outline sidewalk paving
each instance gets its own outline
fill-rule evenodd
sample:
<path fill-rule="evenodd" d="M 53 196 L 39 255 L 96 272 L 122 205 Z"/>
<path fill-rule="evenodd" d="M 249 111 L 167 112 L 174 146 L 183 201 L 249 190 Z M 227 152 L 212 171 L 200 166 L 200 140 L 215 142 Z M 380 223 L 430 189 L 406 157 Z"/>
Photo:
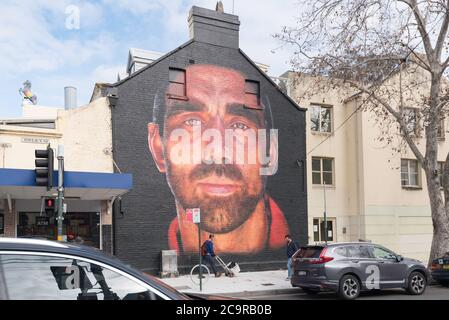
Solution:
<path fill-rule="evenodd" d="M 180 291 L 185 292 L 213 294 L 217 294 L 231 296 L 250 296 L 254 294 L 260 295 L 263 294 L 269 294 L 294 292 L 301 289 L 292 287 L 290 281 L 286 281 L 287 270 L 276 270 L 276 271 L 242 272 L 233 277 L 228 277 L 223 274 L 218 278 L 211 276 L 202 287 L 201 292 L 198 285 L 193 283 L 189 275 L 185 275 L 175 278 L 163 278 L 162 281 Z"/>

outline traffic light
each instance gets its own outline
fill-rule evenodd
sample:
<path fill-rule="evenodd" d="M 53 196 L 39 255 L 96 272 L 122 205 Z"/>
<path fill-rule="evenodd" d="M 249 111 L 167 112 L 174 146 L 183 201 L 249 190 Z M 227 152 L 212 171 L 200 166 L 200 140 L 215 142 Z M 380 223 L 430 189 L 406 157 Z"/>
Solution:
<path fill-rule="evenodd" d="M 35 181 L 37 186 L 46 186 L 49 191 L 53 186 L 53 181 L 54 159 L 54 154 L 53 149 L 51 149 L 49 145 L 46 150 L 35 150 L 35 159 L 36 157 L 35 164 L 36 168 L 35 170 L 36 176 Z"/>
<path fill-rule="evenodd" d="M 54 215 L 55 213 L 55 204 L 56 200 L 52 198 L 49 198 L 45 199 L 45 211 L 47 216 L 50 217 Z"/>

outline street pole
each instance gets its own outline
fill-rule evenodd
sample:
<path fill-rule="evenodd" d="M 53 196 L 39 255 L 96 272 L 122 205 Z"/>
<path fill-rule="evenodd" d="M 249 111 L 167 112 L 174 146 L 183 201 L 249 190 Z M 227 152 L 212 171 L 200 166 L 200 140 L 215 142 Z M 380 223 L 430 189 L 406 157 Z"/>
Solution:
<path fill-rule="evenodd" d="M 324 201 L 324 223 L 325 237 L 324 235 L 325 240 L 325 244 L 327 244 L 328 232 L 327 224 L 326 201 L 326 191 L 325 193 L 326 187 L 326 183 L 327 182 L 323 181 Z"/>
<path fill-rule="evenodd" d="M 200 287 L 200 291 L 202 291 L 202 262 L 201 245 L 201 234 L 200 223 L 198 223 L 198 235 L 199 253 L 199 273 L 200 281 L 199 279 Z"/>
<path fill-rule="evenodd" d="M 64 184 L 63 180 L 64 170 L 64 148 L 61 144 L 58 147 L 58 158 L 57 156 L 58 162 L 58 205 L 57 230 L 58 228 L 57 239 L 59 241 L 63 241 L 62 232 L 63 234 L 63 224 L 64 216 L 63 218 L 64 196 Z"/>

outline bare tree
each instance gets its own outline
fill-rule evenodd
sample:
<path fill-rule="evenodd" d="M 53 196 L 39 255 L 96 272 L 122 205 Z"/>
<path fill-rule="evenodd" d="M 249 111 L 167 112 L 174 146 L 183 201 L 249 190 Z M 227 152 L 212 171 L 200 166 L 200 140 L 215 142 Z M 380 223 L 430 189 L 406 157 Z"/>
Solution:
<path fill-rule="evenodd" d="M 382 127 L 380 139 L 384 139 L 396 129 L 405 143 L 416 157 L 425 173 L 434 231 L 429 262 L 449 250 L 449 153 L 446 157 L 443 172 L 439 172 L 437 159 L 439 150 L 438 137 L 441 130 L 441 122 L 448 114 L 449 86 L 445 76 L 448 72 L 449 59 L 448 54 L 449 0 L 305 0 L 300 2 L 302 14 L 294 27 L 284 27 L 282 31 L 275 36 L 286 44 L 292 45 L 295 51 L 292 60 L 292 67 L 301 74 L 311 75 L 349 84 L 353 88 L 365 99 L 363 109 L 373 111 Z M 425 142 L 425 148 L 420 148 L 417 137 L 421 137 Z M 411 113 L 408 107 L 412 105 L 420 107 Z M 400 83 L 390 81 L 393 74 Z M 439 173 L 444 176 L 440 184 Z"/>

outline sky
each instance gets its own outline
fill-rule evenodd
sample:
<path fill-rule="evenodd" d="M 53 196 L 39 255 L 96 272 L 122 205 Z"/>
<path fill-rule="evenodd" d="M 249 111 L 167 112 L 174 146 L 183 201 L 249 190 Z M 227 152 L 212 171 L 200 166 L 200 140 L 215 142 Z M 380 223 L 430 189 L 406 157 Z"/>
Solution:
<path fill-rule="evenodd" d="M 116 82 L 117 72 L 125 72 L 129 48 L 138 48 L 165 53 L 170 51 L 189 40 L 189 33 L 187 19 L 190 8 L 194 5 L 211 9 L 215 9 L 216 0 L 39 0 L 2 0 L 0 15 L 1 26 L 0 31 L 0 119 L 9 119 L 21 117 L 22 111 L 21 106 L 22 100 L 19 90 L 26 79 L 32 82 L 32 93 L 37 95 L 39 105 L 47 106 L 62 107 L 64 103 L 64 86 L 75 86 L 78 90 L 78 105 L 84 105 L 89 103 L 95 82 Z M 282 44 L 273 38 L 273 34 L 281 31 L 283 26 L 292 26 L 301 10 L 297 0 L 222 0 L 225 12 L 237 14 L 240 20 L 240 48 L 255 61 L 270 65 L 269 75 L 277 76 L 290 69 L 289 62 L 293 49 L 284 47 L 280 48 Z"/>

